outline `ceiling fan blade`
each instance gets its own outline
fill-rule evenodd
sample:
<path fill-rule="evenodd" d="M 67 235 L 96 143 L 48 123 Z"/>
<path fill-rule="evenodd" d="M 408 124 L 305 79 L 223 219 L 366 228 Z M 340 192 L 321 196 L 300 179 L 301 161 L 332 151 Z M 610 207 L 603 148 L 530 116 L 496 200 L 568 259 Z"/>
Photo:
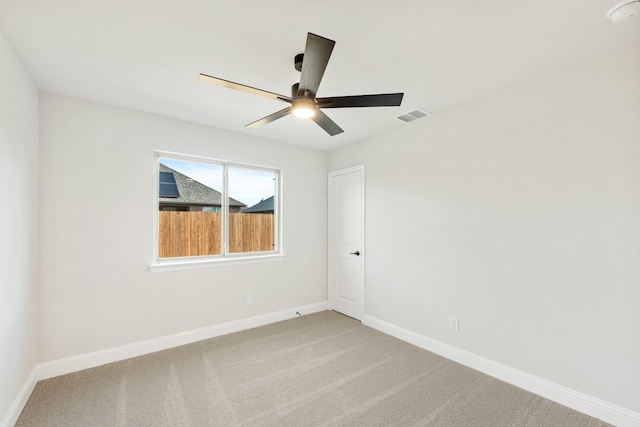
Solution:
<path fill-rule="evenodd" d="M 244 127 L 251 128 L 257 128 L 272 122 L 283 117 L 291 113 L 291 107 L 287 107 L 284 109 L 269 115 L 263 118 L 249 124 Z"/>
<path fill-rule="evenodd" d="M 355 96 L 347 96 L 333 97 L 317 98 L 318 108 L 339 108 L 362 107 L 400 106 L 404 93 L 391 93 L 389 94 L 359 95 Z"/>
<path fill-rule="evenodd" d="M 290 97 L 266 91 L 249 86 L 214 77 L 201 73 L 199 76 L 199 80 L 210 83 L 220 86 L 240 91 L 273 99 L 276 99 L 291 103 L 293 101 Z"/>
<path fill-rule="evenodd" d="M 316 35 L 312 33 L 308 33 L 302 64 L 300 81 L 299 86 L 299 91 L 302 92 L 306 90 L 311 92 L 315 97 L 335 44 L 335 41 Z"/>
<path fill-rule="evenodd" d="M 312 117 L 312 120 L 318 124 L 322 128 L 331 136 L 334 136 L 343 132 L 345 132 L 339 126 L 324 113 L 319 109 L 317 109 L 315 116 Z"/>

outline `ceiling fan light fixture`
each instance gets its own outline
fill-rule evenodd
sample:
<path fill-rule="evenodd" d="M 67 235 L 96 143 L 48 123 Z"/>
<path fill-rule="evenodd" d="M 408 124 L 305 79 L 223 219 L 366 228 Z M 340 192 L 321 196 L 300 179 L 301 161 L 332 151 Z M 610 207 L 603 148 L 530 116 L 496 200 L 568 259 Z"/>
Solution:
<path fill-rule="evenodd" d="M 298 98 L 293 101 L 291 110 L 293 115 L 300 118 L 310 118 L 315 116 L 317 107 L 315 102 L 313 100 L 306 98 Z"/>

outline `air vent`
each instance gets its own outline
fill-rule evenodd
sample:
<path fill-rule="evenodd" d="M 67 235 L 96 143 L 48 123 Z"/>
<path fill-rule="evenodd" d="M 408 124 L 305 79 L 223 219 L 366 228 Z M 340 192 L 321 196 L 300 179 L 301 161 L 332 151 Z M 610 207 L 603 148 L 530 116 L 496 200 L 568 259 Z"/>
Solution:
<path fill-rule="evenodd" d="M 410 122 L 421 118 L 426 117 L 431 115 L 432 114 L 422 109 L 416 109 L 414 110 L 399 116 L 397 118 L 402 121 L 406 122 Z"/>

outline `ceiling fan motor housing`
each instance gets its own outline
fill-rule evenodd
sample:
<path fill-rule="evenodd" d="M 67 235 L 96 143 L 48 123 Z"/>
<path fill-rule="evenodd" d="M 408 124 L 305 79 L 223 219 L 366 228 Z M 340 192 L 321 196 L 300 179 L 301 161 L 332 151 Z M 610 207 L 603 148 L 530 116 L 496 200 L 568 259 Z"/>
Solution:
<path fill-rule="evenodd" d="M 317 103 L 313 94 L 307 91 L 301 91 L 299 88 L 299 83 L 294 83 L 291 88 L 292 107 L 292 112 L 295 116 L 300 117 L 311 117 L 314 115 L 317 108 Z"/>
<path fill-rule="evenodd" d="M 315 94 L 307 90 L 300 90 L 299 85 L 299 83 L 294 83 L 291 88 L 291 97 L 292 99 L 303 98 L 314 100 L 315 103 Z"/>

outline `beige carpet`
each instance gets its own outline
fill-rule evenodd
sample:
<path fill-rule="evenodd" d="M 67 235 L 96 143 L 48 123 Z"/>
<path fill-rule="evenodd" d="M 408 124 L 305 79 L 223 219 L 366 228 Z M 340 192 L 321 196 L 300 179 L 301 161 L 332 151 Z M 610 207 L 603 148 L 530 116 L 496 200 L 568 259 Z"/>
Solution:
<path fill-rule="evenodd" d="M 607 424 L 376 331 L 336 312 L 323 312 L 278 323 L 39 382 L 18 421 L 17 426 L 371 426 L 603 426 Z"/>

